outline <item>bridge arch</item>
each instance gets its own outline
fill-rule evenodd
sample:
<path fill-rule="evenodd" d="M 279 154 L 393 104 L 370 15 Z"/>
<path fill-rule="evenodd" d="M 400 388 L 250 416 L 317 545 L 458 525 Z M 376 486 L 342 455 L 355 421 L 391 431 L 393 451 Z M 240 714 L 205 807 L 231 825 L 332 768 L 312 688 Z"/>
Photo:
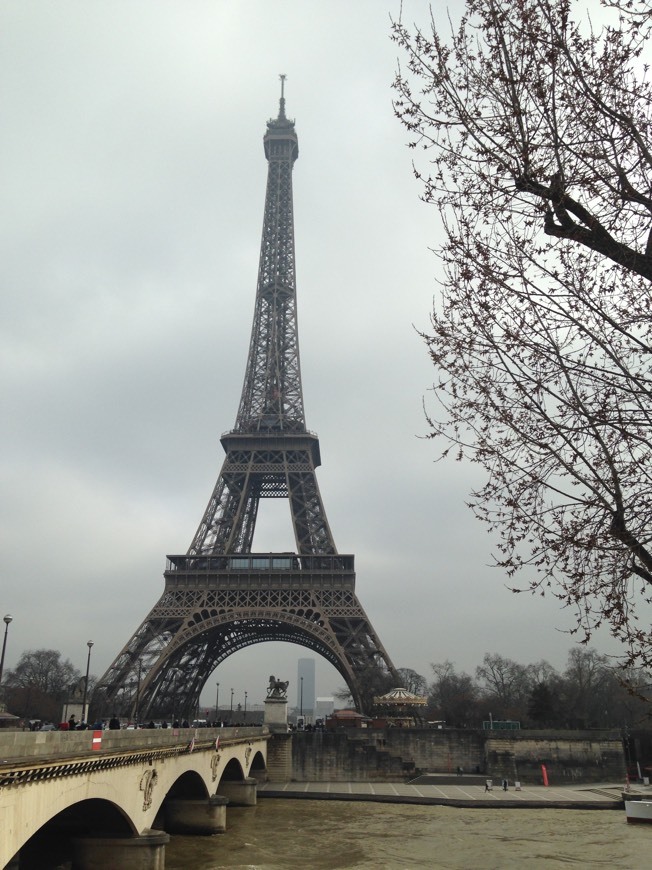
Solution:
<path fill-rule="evenodd" d="M 245 777 L 245 773 L 242 766 L 237 758 L 232 758 L 225 767 L 219 782 L 226 781 L 242 781 Z"/>
<path fill-rule="evenodd" d="M 257 751 L 252 760 L 249 771 L 249 776 L 256 778 L 259 781 L 266 781 L 267 777 L 267 768 L 264 756 L 260 751 Z"/>
<path fill-rule="evenodd" d="M 72 802 L 66 807 L 46 818 L 34 819 L 34 826 L 39 826 L 20 849 L 20 870 L 39 870 L 45 866 L 55 866 L 69 859 L 72 839 L 87 834 L 91 831 L 96 835 L 130 837 L 137 834 L 136 828 L 127 814 L 116 804 L 109 800 L 98 798 L 91 798 Z"/>
<path fill-rule="evenodd" d="M 188 770 L 181 775 L 172 785 L 167 792 L 164 798 L 177 799 L 200 799 L 209 797 L 209 791 L 203 778 L 196 770 Z"/>

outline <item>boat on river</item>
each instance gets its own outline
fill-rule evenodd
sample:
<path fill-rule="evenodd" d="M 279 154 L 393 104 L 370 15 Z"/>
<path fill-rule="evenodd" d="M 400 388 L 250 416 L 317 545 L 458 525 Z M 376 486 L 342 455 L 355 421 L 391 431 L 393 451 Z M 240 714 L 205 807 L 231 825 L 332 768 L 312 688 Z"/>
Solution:
<path fill-rule="evenodd" d="M 652 824 L 652 800 L 625 800 L 626 817 L 628 823 L 643 823 Z"/>

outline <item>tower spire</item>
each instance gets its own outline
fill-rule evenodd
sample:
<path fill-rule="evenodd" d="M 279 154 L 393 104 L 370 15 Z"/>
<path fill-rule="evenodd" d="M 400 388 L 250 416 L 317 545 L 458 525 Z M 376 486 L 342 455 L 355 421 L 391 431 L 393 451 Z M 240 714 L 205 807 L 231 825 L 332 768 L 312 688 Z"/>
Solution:
<path fill-rule="evenodd" d="M 284 86 L 286 77 L 286 74 L 280 74 L 279 76 L 281 83 L 281 95 L 279 103 L 279 120 L 286 120 L 285 109 Z"/>

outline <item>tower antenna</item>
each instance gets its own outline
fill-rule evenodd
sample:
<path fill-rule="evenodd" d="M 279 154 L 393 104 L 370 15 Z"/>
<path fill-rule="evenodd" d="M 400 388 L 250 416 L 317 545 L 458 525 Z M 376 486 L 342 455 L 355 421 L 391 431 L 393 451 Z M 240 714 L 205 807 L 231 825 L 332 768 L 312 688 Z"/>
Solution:
<path fill-rule="evenodd" d="M 285 119 L 285 109 L 284 86 L 286 78 L 286 74 L 280 74 L 279 77 L 281 81 L 281 95 L 280 100 L 279 119 Z"/>

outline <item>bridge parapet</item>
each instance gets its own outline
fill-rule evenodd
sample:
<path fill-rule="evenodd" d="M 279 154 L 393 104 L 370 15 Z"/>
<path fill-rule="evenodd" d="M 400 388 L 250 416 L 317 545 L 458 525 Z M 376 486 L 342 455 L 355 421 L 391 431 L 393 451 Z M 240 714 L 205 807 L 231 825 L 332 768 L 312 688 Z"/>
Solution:
<path fill-rule="evenodd" d="M 187 746 L 194 739 L 196 743 L 214 743 L 218 736 L 222 745 L 238 742 L 243 739 L 268 738 L 268 731 L 263 727 L 240 727 L 118 730 L 105 730 L 101 732 L 100 752 L 107 753 Z M 17 759 L 69 758 L 97 754 L 98 749 L 93 749 L 93 729 L 82 731 L 54 731 L 48 732 L 10 731 L 0 731 L 0 766 Z"/>

